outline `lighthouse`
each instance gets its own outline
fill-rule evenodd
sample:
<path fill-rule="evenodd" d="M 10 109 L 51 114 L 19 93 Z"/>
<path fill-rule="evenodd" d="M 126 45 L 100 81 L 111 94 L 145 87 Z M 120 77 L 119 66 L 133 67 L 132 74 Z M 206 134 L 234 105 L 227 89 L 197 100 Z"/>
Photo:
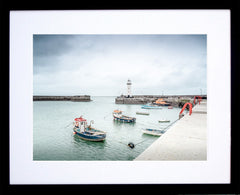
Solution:
<path fill-rule="evenodd" d="M 128 79 L 127 84 L 127 97 L 131 97 L 131 86 L 132 84 L 130 79 Z"/>

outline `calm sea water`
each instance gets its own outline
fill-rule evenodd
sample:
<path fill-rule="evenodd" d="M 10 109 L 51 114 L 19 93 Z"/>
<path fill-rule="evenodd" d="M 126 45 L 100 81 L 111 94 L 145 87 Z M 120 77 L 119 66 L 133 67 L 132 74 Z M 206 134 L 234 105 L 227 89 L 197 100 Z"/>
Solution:
<path fill-rule="evenodd" d="M 90 97 L 94 101 L 88 102 L 54 101 L 33 101 L 33 160 L 107 160 L 111 161 L 118 160 L 133 160 L 159 137 L 148 135 L 142 133 L 142 128 L 153 128 L 162 129 L 166 127 L 178 118 L 180 108 L 167 109 L 169 108 L 163 106 L 163 109 L 141 109 L 141 105 L 123 105 L 115 104 L 115 97 Z M 107 136 L 105 142 L 94 142 L 82 140 L 78 136 L 73 134 L 73 120 L 81 115 L 87 120 L 89 125 L 90 120 L 94 120 L 93 127 L 107 132 Z M 122 110 L 124 115 L 136 117 L 136 123 L 132 124 L 126 123 L 121 123 L 113 120 L 112 111 L 116 109 Z M 171 123 L 159 123 L 158 120 L 163 118 L 170 119 Z M 136 115 L 136 111 L 150 112 L 150 115 Z M 135 148 L 131 149 L 126 145 L 130 142 L 135 143 Z"/>

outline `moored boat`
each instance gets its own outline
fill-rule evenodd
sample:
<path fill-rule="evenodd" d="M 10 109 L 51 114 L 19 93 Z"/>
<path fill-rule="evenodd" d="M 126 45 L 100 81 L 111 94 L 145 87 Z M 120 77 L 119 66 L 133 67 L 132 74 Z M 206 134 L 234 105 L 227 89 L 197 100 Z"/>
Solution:
<path fill-rule="evenodd" d="M 135 117 L 131 117 L 123 115 L 122 116 L 122 111 L 118 110 L 114 110 L 113 113 L 114 120 L 116 120 L 122 122 L 132 123 L 136 121 L 136 118 Z"/>
<path fill-rule="evenodd" d="M 147 112 L 141 112 L 137 111 L 136 114 L 141 115 L 149 115 L 149 113 Z"/>
<path fill-rule="evenodd" d="M 164 133 L 166 132 L 163 130 L 154 129 L 146 128 L 147 129 L 142 129 L 142 132 L 145 134 L 157 136 L 160 136 Z"/>
<path fill-rule="evenodd" d="M 153 105 L 144 105 L 140 108 L 145 109 L 162 109 L 162 107 Z"/>
<path fill-rule="evenodd" d="M 157 122 L 163 123 L 166 122 L 170 122 L 170 120 L 166 119 L 161 119 Z"/>
<path fill-rule="evenodd" d="M 85 140 L 92 141 L 104 141 L 106 137 L 106 132 L 96 129 L 92 127 L 91 128 L 91 123 L 93 123 L 93 121 L 90 121 L 90 125 L 87 125 L 87 120 L 83 118 L 80 116 L 79 118 L 75 118 L 74 123 L 74 129 L 73 127 L 74 134 L 78 135 L 80 138 Z"/>

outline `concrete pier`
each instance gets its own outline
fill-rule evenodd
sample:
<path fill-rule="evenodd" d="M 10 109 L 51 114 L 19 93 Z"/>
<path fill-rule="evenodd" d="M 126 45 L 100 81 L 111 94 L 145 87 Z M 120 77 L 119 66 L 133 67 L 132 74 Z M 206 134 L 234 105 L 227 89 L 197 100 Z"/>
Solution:
<path fill-rule="evenodd" d="M 80 96 L 76 95 L 77 96 L 33 96 L 33 101 L 73 101 L 86 102 L 91 101 L 91 100 L 89 95 L 84 95 Z"/>
<path fill-rule="evenodd" d="M 201 161 L 203 160 L 207 160 L 207 100 L 202 100 L 200 105 L 198 104 L 194 106 L 193 111 L 191 115 L 187 114 L 173 125 L 172 127 L 151 145 L 142 153 L 134 160 L 158 160 L 156 161 L 163 160 L 197 160 Z"/>

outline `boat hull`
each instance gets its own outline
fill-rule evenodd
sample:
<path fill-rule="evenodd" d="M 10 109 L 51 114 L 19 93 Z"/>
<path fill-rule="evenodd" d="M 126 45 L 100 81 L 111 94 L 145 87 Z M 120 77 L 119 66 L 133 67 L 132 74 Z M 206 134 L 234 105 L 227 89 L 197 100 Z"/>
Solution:
<path fill-rule="evenodd" d="M 159 106 L 170 106 L 172 105 L 167 103 L 166 104 L 162 104 Z"/>
<path fill-rule="evenodd" d="M 141 112 L 136 112 L 136 114 L 141 115 L 149 115 L 149 113 Z"/>
<path fill-rule="evenodd" d="M 163 130 L 149 129 L 144 129 L 141 131 L 145 134 L 156 136 L 160 136 L 165 132 Z"/>
<path fill-rule="evenodd" d="M 122 122 L 131 123 L 132 123 L 136 121 L 136 118 L 125 118 L 114 116 L 114 120 Z"/>
<path fill-rule="evenodd" d="M 140 108 L 145 109 L 163 109 L 161 107 L 157 106 L 143 106 Z"/>
<path fill-rule="evenodd" d="M 160 120 L 157 122 L 162 123 L 169 123 L 171 121 L 169 120 Z"/>
<path fill-rule="evenodd" d="M 100 131 L 92 131 L 92 133 L 90 129 L 90 131 L 86 131 L 80 132 L 79 129 L 75 128 L 74 129 L 74 134 L 78 135 L 81 139 L 89 141 L 96 141 L 94 142 L 100 141 L 104 141 L 106 137 L 106 133 L 104 133 Z"/>

